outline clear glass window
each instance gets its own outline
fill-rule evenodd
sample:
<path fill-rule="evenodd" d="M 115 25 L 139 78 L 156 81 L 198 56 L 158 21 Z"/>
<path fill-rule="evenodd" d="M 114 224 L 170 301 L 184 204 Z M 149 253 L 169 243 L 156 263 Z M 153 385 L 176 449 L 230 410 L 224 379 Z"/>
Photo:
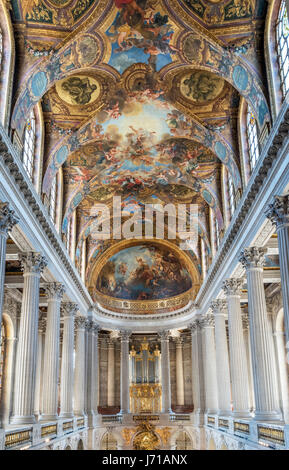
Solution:
<path fill-rule="evenodd" d="M 249 161 L 251 172 L 252 172 L 255 166 L 260 154 L 259 149 L 258 136 L 257 129 L 257 125 L 255 117 L 250 107 L 248 107 L 247 120 L 247 135 L 248 143 Z"/>
<path fill-rule="evenodd" d="M 281 87 L 284 98 L 288 92 L 289 86 L 289 59 L 288 55 L 289 45 L 289 30 L 288 15 L 286 7 L 284 0 L 282 0 L 279 13 L 276 27 L 277 41 L 277 51 L 278 55 L 279 67 L 281 82 Z"/>
<path fill-rule="evenodd" d="M 33 179 L 35 148 L 36 133 L 35 118 L 34 112 L 32 111 L 28 120 L 26 124 L 24 137 L 23 160 L 22 158 L 23 164 L 31 181 Z"/>

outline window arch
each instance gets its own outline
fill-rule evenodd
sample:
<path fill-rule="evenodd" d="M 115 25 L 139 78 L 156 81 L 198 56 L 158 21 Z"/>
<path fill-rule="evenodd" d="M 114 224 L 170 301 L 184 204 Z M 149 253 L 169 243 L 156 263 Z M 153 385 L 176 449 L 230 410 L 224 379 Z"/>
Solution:
<path fill-rule="evenodd" d="M 56 224 L 57 208 L 57 175 L 55 175 L 52 181 L 50 194 L 49 197 L 49 205 L 48 210 L 49 208 L 49 214 L 54 224 Z"/>
<path fill-rule="evenodd" d="M 277 53 L 278 54 L 279 70 L 281 82 L 281 88 L 284 99 L 289 89 L 289 27 L 288 14 L 285 2 L 285 0 L 282 0 L 280 6 L 276 27 Z"/>
<path fill-rule="evenodd" d="M 0 403 L 2 400 L 3 383 L 4 375 L 5 360 L 6 346 L 6 328 L 4 322 L 2 322 L 1 327 L 0 346 Z"/>
<path fill-rule="evenodd" d="M 236 197 L 234 184 L 230 173 L 228 171 L 227 175 L 228 189 L 228 195 L 229 209 L 231 217 L 232 218 L 234 214 L 236 207 Z"/>
<path fill-rule="evenodd" d="M 256 164 L 260 154 L 259 148 L 258 137 L 258 133 L 256 120 L 254 115 L 250 107 L 251 106 L 248 106 L 247 113 L 247 137 L 248 143 L 249 163 L 251 172 L 252 172 Z"/>
<path fill-rule="evenodd" d="M 28 119 L 25 127 L 24 138 L 24 144 L 23 148 L 22 161 L 25 169 L 31 181 L 33 181 L 34 163 L 35 157 L 36 135 L 36 127 L 34 110 L 32 110 Z"/>

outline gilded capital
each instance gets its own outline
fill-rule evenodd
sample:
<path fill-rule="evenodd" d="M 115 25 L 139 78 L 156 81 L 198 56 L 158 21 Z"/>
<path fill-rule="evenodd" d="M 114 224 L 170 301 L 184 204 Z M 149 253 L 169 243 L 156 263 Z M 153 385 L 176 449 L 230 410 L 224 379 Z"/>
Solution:
<path fill-rule="evenodd" d="M 41 275 L 44 269 L 47 265 L 48 263 L 45 257 L 43 256 L 39 253 L 31 252 L 26 252 L 28 253 L 23 253 L 19 254 L 19 260 L 21 264 L 21 269 L 24 273 L 24 274 L 28 273 L 32 273 Z"/>
<path fill-rule="evenodd" d="M 63 284 L 55 282 L 50 282 L 52 283 L 48 283 L 43 286 L 48 300 L 61 300 L 65 291 L 65 287 Z"/>
<path fill-rule="evenodd" d="M 263 247 L 248 247 L 250 248 L 245 248 L 241 253 L 239 259 L 244 268 L 248 269 L 253 268 L 263 268 L 265 264 L 265 256 L 267 252 L 267 249 Z"/>
<path fill-rule="evenodd" d="M 289 224 L 289 195 L 285 195 L 283 196 L 276 196 L 275 195 L 273 204 L 269 204 L 265 212 L 266 217 L 271 220 L 272 223 L 278 228 L 278 227 L 283 225 L 284 224 Z"/>
<path fill-rule="evenodd" d="M 225 314 L 227 311 L 227 304 L 226 300 L 222 299 L 215 299 L 211 302 L 210 306 L 214 314 Z"/>
<path fill-rule="evenodd" d="M 8 234 L 8 231 L 12 230 L 13 226 L 19 222 L 19 218 L 16 216 L 14 211 L 10 209 L 9 208 L 9 203 L 7 202 L 0 202 L 0 231 L 5 233 Z"/>
<path fill-rule="evenodd" d="M 241 295 L 241 289 L 243 285 L 244 281 L 242 278 L 228 278 L 230 279 L 226 279 L 223 283 L 223 289 L 224 291 L 227 296 L 234 295 Z"/>

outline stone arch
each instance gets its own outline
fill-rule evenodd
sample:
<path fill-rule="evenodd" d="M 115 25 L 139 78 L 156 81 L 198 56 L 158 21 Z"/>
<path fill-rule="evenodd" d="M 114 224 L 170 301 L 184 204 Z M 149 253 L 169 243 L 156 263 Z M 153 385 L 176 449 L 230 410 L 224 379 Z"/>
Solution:
<path fill-rule="evenodd" d="M 190 434 L 187 429 L 181 429 L 176 432 L 173 437 L 172 444 L 172 449 L 175 450 L 192 450 L 195 448 L 194 441 L 193 437 Z"/>
<path fill-rule="evenodd" d="M 13 321 L 10 316 L 10 315 L 3 311 L 2 320 L 3 324 L 5 333 L 4 360 L 2 375 L 2 388 L 0 400 L 0 412 L 2 416 L 2 420 L 4 424 L 9 424 L 9 419 L 11 406 L 12 394 L 12 372 L 14 359 L 15 333 Z"/>
<path fill-rule="evenodd" d="M 103 450 L 119 450 L 120 447 L 121 449 L 121 445 L 119 441 L 119 436 L 115 433 L 112 431 L 106 430 L 103 434 L 100 440 L 100 449 Z"/>
<path fill-rule="evenodd" d="M 69 444 L 67 445 L 66 446 L 64 450 L 67 451 L 71 451 L 72 449 L 70 445 Z"/>
<path fill-rule="evenodd" d="M 80 439 L 77 444 L 77 450 L 84 450 L 84 444 L 82 439 Z"/>

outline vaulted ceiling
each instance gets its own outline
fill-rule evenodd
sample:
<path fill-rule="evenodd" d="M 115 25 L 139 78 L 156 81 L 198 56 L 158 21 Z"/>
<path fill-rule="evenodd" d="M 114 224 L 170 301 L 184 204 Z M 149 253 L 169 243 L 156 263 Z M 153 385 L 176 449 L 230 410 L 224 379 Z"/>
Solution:
<path fill-rule="evenodd" d="M 86 240 L 87 284 L 97 299 L 96 287 L 115 298 L 121 298 L 124 291 L 112 279 L 113 266 L 104 264 L 115 262 L 125 279 L 124 263 L 132 264 L 135 273 L 142 268 L 136 262 L 138 248 L 126 246 L 133 251 L 134 261 L 127 261 L 127 253 L 115 258 L 120 240 L 99 240 L 95 235 L 96 210 L 99 203 L 111 204 L 114 196 L 122 196 L 123 221 L 134 211 L 134 204 L 178 202 L 199 205 L 198 236 L 204 240 L 208 256 L 211 257 L 209 209 L 213 210 L 222 229 L 224 218 L 224 209 L 220 182 L 222 165 L 226 166 L 238 191 L 242 186 L 237 124 L 240 98 L 244 98 L 251 106 L 261 129 L 269 118 L 264 69 L 264 26 L 267 4 L 265 0 L 49 0 L 11 0 L 11 14 L 15 31 L 17 59 L 12 125 L 21 139 L 29 111 L 41 101 L 45 127 L 45 137 L 42 192 L 48 195 L 53 177 L 62 167 L 64 187 L 62 233 L 64 238 L 71 215 L 76 212 L 77 227 L 76 242 L 76 264 L 79 259 L 83 240 Z M 180 259 L 177 238 L 170 247 L 154 246 L 149 263 L 149 247 L 143 246 L 144 257 L 151 270 L 159 267 L 159 256 L 163 256 L 163 270 L 169 259 L 168 253 L 174 244 L 175 279 L 171 274 L 172 282 L 185 282 L 188 292 L 192 286 L 187 274 L 195 286 L 192 296 L 196 295 L 201 281 L 200 243 L 181 260 L 184 265 L 182 270 L 175 259 Z M 134 293 L 130 298 L 136 300 L 152 300 L 160 289 L 168 295 L 157 295 L 160 299 L 178 296 L 181 292 L 165 287 L 160 278 L 154 289 L 140 297 Z M 99 273 L 105 271 L 106 281 L 100 286 L 95 273 Z M 151 287 L 154 280 L 150 278 L 143 283 Z M 119 248 L 120 253 L 127 247 L 122 244 Z"/>

